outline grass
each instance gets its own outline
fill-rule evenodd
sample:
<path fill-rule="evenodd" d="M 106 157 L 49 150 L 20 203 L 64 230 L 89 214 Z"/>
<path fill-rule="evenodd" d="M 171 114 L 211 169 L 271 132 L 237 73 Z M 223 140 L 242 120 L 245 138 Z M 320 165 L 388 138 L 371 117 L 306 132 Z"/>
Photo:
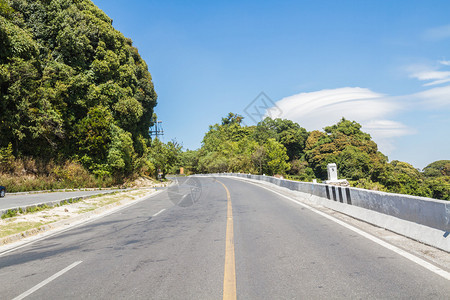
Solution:
<path fill-rule="evenodd" d="M 113 180 L 106 180 L 96 179 L 93 175 L 89 175 L 90 177 L 82 179 L 67 179 L 61 180 L 56 177 L 51 175 L 47 176 L 43 175 L 26 175 L 4 174 L 0 174 L 0 181 L 7 189 L 8 194 L 9 193 L 31 191 L 37 191 L 46 190 L 50 191 L 54 190 L 65 189 L 92 188 L 105 188 L 113 186 L 114 184 Z"/>
<path fill-rule="evenodd" d="M 25 211 L 8 211 L 8 215 L 2 218 L 2 225 L 0 225 L 0 238 L 19 233 L 32 229 L 36 229 L 42 226 L 65 219 L 70 218 L 70 216 L 57 213 L 52 213 L 53 210 L 60 206 L 53 207 L 43 206 L 29 208 Z M 150 192 L 147 190 L 133 190 L 125 192 L 117 193 L 108 195 L 96 196 L 98 195 L 80 201 L 82 206 L 76 211 L 72 211 L 72 213 L 81 214 L 93 211 L 99 208 L 126 200 L 130 200 L 139 198 Z M 26 214 L 42 212 L 41 220 L 33 222 L 26 219 Z M 63 204 L 69 205 L 75 201 L 69 200 Z"/>
<path fill-rule="evenodd" d="M 69 161 L 59 164 L 52 161 L 48 162 L 41 161 L 31 158 L 22 158 L 13 160 L 1 169 L 0 178 L 1 185 L 6 186 L 8 192 L 12 193 L 15 192 L 46 190 L 89 188 L 104 188 L 114 186 L 120 183 L 110 176 L 101 178 L 93 175 L 78 162 L 74 161 Z"/>
<path fill-rule="evenodd" d="M 52 223 L 50 222 L 46 223 L 38 222 L 19 222 L 17 223 L 12 223 L 2 226 L 1 227 L 0 234 L 0 238 L 19 233 L 24 232 L 31 229 L 36 229 L 46 224 Z"/>
<path fill-rule="evenodd" d="M 52 207 L 44 204 L 43 205 L 27 207 L 24 212 L 21 207 L 17 210 L 13 209 L 2 215 L 1 219 L 13 218 L 17 216 L 27 214 L 34 213 L 47 210 L 54 208 L 72 204 L 81 201 L 86 203 L 86 201 L 79 199 L 74 199 L 70 198 L 70 199 L 65 200 L 56 205 Z M 117 202 L 124 199 L 130 199 L 133 197 L 121 195 L 121 197 L 117 197 L 119 192 L 115 192 L 108 195 L 97 194 L 99 195 L 93 195 L 87 199 L 98 199 L 99 201 L 95 204 L 89 204 L 94 206 L 93 207 L 84 209 L 81 213 L 91 211 L 97 208 L 110 204 Z"/>
<path fill-rule="evenodd" d="M 81 209 L 77 211 L 77 214 L 81 214 L 86 213 L 92 211 L 93 211 L 99 207 L 96 206 L 92 206 L 92 207 Z"/>
<path fill-rule="evenodd" d="M 18 211 L 16 210 L 8 210 L 6 213 L 1 216 L 2 219 L 11 218 L 12 218 L 18 215 Z"/>
<path fill-rule="evenodd" d="M 126 195 L 120 195 L 120 196 L 116 193 L 112 196 L 109 195 L 99 199 L 94 203 L 87 203 L 87 201 L 82 201 L 88 205 L 92 206 L 88 207 L 78 210 L 77 213 L 80 214 L 95 210 L 95 209 L 119 202 L 123 200 L 129 200 L 134 198 L 134 197 Z M 95 198 L 99 198 L 97 197 L 92 197 Z"/>

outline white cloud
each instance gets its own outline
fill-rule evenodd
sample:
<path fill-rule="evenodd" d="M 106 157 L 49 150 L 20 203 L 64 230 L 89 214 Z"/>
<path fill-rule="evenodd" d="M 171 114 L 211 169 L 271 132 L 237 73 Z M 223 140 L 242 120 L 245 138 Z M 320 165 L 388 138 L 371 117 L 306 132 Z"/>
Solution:
<path fill-rule="evenodd" d="M 412 65 L 407 68 L 408 72 L 410 73 L 410 77 L 417 79 L 421 81 L 432 81 L 422 85 L 424 86 L 430 86 L 437 85 L 445 83 L 450 82 L 450 71 L 443 71 L 438 69 L 440 68 L 424 65 Z M 439 64 L 445 66 L 450 66 L 450 62 L 446 61 L 440 61 Z"/>
<path fill-rule="evenodd" d="M 282 112 L 282 117 L 298 122 L 299 124 L 309 130 L 321 129 L 326 126 L 334 124 L 343 117 L 361 122 L 378 118 L 389 114 L 399 109 L 398 105 L 387 99 L 384 95 L 376 93 L 368 89 L 356 87 L 345 87 L 347 88 L 329 89 L 307 93 L 302 93 L 287 97 L 280 100 L 276 104 Z"/>
<path fill-rule="evenodd" d="M 442 87 L 438 87 L 414 94 L 413 97 L 417 98 L 422 102 L 420 102 L 425 109 L 441 109 L 445 107 L 450 107 L 450 86 L 446 86 Z"/>
<path fill-rule="evenodd" d="M 396 139 L 403 136 L 417 134 L 416 130 L 398 121 L 390 119 L 395 115 L 404 110 L 421 111 L 437 111 L 444 112 L 450 110 L 450 85 L 441 87 L 435 87 L 418 93 L 393 97 L 374 92 L 369 89 L 357 87 L 349 87 L 334 89 L 327 89 L 313 92 L 296 94 L 277 101 L 276 105 L 281 112 L 280 118 L 289 119 L 296 122 L 309 131 L 322 129 L 327 126 L 335 124 L 343 117 L 347 119 L 356 121 L 362 125 L 362 130 L 370 134 L 382 152 L 389 155 L 395 148 Z M 436 79 L 443 74 L 424 74 L 422 78 L 429 78 Z"/>
<path fill-rule="evenodd" d="M 324 90 L 308 93 L 303 93 L 284 98 L 276 103 L 283 113 L 284 118 L 294 118 L 306 127 L 311 126 L 310 130 L 320 128 L 334 123 L 344 116 L 349 119 L 356 118 L 366 120 L 387 114 L 396 106 L 385 100 L 383 95 L 370 91 L 372 90 L 355 87 L 348 87 L 336 89 Z M 316 116 L 322 116 L 320 119 Z"/>
<path fill-rule="evenodd" d="M 438 62 L 441 63 L 439 64 L 446 66 L 450 66 L 450 61 L 443 60 Z"/>
<path fill-rule="evenodd" d="M 420 80 L 427 80 L 444 79 L 448 78 L 450 76 L 450 72 L 444 71 L 424 71 L 422 72 L 418 72 L 411 75 L 411 76 Z"/>
<path fill-rule="evenodd" d="M 372 120 L 362 125 L 362 130 L 370 134 L 373 139 L 377 144 L 380 151 L 386 154 L 392 153 L 392 151 L 396 149 L 395 144 L 395 138 L 401 137 L 407 135 L 411 135 L 416 133 L 416 131 L 401 123 L 396 121 L 388 120 Z"/>
<path fill-rule="evenodd" d="M 363 125 L 363 129 L 372 133 L 373 137 L 377 136 L 378 137 L 387 138 L 398 137 L 415 133 L 416 132 L 405 125 L 399 122 L 390 120 L 371 120 Z"/>
<path fill-rule="evenodd" d="M 443 26 L 432 28 L 426 31 L 423 36 L 426 40 L 438 41 L 450 38 L 450 25 L 446 25 L 444 26 Z"/>
<path fill-rule="evenodd" d="M 302 93 L 287 97 L 275 103 L 282 112 L 281 118 L 289 119 L 298 123 L 309 131 L 314 130 L 319 130 L 327 126 L 335 124 L 343 117 L 350 120 L 354 120 L 362 124 L 364 130 L 373 136 L 375 141 L 379 144 L 381 150 L 387 152 L 394 149 L 392 138 L 410 134 L 414 132 L 406 126 L 398 122 L 386 120 L 384 118 L 399 111 L 401 107 L 394 98 L 383 95 L 364 88 L 354 87 L 345 87 L 347 88 L 330 89 L 307 93 Z"/>
<path fill-rule="evenodd" d="M 445 83 L 450 82 L 450 78 L 446 78 L 444 79 L 438 80 L 428 83 L 427 83 L 422 86 L 428 86 L 437 85 Z"/>

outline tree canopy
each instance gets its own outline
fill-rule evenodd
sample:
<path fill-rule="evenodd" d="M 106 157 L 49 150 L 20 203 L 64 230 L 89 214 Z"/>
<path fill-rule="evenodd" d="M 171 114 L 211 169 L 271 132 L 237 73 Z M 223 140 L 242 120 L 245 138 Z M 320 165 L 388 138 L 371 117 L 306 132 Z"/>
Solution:
<path fill-rule="evenodd" d="M 79 158 L 91 171 L 129 173 L 135 161 L 145 153 L 141 143 L 150 145 L 148 129 L 152 124 L 152 117 L 157 97 L 147 65 L 129 39 L 113 28 L 111 19 L 89 0 L 0 0 L 0 130 L 2 134 L 0 148 L 7 147 L 11 142 L 14 155 L 38 157 L 47 160 L 58 158 Z"/>

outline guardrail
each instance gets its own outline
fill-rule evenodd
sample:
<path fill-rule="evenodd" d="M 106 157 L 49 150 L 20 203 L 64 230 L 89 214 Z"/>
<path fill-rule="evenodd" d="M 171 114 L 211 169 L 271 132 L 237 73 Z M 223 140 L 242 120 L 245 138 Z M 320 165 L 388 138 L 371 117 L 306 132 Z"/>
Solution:
<path fill-rule="evenodd" d="M 72 197 L 56 200 L 46 201 L 38 203 L 31 204 L 17 205 L 13 207 L 8 208 L 0 209 L 0 217 L 9 213 L 17 212 L 21 211 L 25 213 L 36 211 L 40 208 L 50 208 L 56 206 L 75 203 L 85 199 L 101 195 L 106 195 L 116 193 L 122 191 L 122 190 L 114 190 L 112 191 L 107 191 L 103 193 L 90 195 L 78 196 Z M 45 191 L 40 191 L 36 192 L 27 192 L 15 193 L 16 195 L 23 194 L 32 194 L 45 193 Z"/>
<path fill-rule="evenodd" d="M 450 201 L 407 195 L 382 192 L 349 187 L 343 187 L 325 184 L 293 181 L 269 176 L 233 173 L 208 174 L 218 176 L 233 176 L 267 182 L 282 187 L 308 195 L 315 202 L 350 215 L 376 225 L 404 235 L 450 252 Z M 435 229 L 432 233 L 427 228 Z M 399 219 L 408 222 L 398 222 Z"/>

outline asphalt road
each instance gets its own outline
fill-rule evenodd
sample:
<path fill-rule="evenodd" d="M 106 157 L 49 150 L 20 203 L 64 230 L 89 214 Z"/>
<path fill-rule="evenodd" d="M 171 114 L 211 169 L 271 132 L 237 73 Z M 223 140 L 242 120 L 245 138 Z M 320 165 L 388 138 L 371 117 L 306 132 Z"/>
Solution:
<path fill-rule="evenodd" d="M 20 295 L 35 299 L 221 299 L 223 294 L 225 254 L 230 254 L 228 244 L 230 221 L 234 228 L 234 246 L 236 293 L 238 299 L 369 299 L 374 298 L 381 299 L 447 299 L 450 294 L 449 281 L 389 250 L 305 208 L 255 185 L 227 178 L 219 178 L 220 183 L 211 178 L 182 178 L 180 183 L 155 196 L 102 218 L 0 255 L 0 299 L 12 299 Z M 232 204 L 232 218 L 227 207 L 230 199 Z M 230 191 L 228 201 L 226 188 Z"/>
<path fill-rule="evenodd" d="M 83 191 L 61 192 L 38 193 L 22 194 L 6 194 L 5 198 L 0 198 L 0 210 L 21 207 L 25 206 L 32 205 L 54 201 L 61 201 L 67 199 L 78 197 L 89 196 L 100 194 L 109 193 L 121 190 L 95 190 L 91 191 Z"/>

